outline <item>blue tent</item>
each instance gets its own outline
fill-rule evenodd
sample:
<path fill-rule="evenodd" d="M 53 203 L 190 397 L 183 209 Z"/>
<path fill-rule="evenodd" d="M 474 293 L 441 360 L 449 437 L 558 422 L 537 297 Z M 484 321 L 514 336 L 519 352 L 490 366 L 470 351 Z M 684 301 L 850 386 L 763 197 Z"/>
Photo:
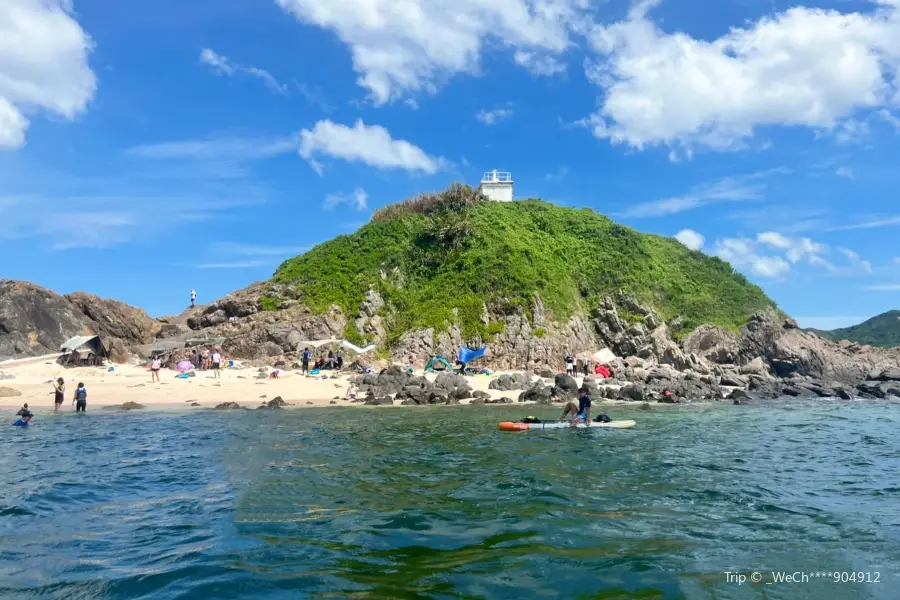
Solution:
<path fill-rule="evenodd" d="M 458 360 L 464 364 L 467 364 L 473 360 L 482 357 L 485 353 L 487 348 L 486 347 L 476 350 L 472 350 L 465 346 L 461 346 L 458 358 Z"/>

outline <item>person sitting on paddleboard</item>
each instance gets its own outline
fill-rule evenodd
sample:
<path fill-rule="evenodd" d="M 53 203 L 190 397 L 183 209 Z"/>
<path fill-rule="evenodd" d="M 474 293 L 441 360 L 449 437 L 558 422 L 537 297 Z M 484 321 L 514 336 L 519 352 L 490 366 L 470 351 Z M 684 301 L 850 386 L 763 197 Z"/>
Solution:
<path fill-rule="evenodd" d="M 561 419 L 565 420 L 570 413 L 573 415 L 572 424 L 575 425 L 580 421 L 589 426 L 591 425 L 590 413 L 591 403 L 591 399 L 587 392 L 582 392 L 577 407 L 574 402 L 568 402 L 565 407 Z"/>

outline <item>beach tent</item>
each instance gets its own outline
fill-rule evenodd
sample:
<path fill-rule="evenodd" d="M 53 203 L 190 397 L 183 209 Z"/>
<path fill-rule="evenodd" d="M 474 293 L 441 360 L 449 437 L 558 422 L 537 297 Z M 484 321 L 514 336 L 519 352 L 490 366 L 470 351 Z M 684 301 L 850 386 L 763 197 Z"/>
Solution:
<path fill-rule="evenodd" d="M 428 372 L 441 371 L 445 370 L 449 371 L 453 369 L 451 365 L 443 356 L 438 355 L 429 360 L 424 369 Z"/>
<path fill-rule="evenodd" d="M 60 350 L 62 352 L 70 353 L 74 351 L 85 352 L 92 352 L 96 355 L 106 357 L 107 352 L 99 335 L 93 335 L 91 336 L 76 336 L 68 340 L 61 345 Z"/>
<path fill-rule="evenodd" d="M 364 348 L 361 348 L 345 340 L 341 340 L 341 347 L 355 352 L 360 355 L 365 354 L 373 350 L 378 346 L 374 345 L 369 345 Z"/>
<path fill-rule="evenodd" d="M 332 338 L 321 340 L 314 340 L 300 341 L 297 345 L 298 349 L 306 347 L 317 348 L 328 344 L 335 343 L 339 343 L 342 341 L 335 339 L 333 336 Z"/>
<path fill-rule="evenodd" d="M 480 358 L 484 355 L 487 349 L 486 346 L 477 350 L 473 350 L 465 346 L 461 346 L 460 349 L 458 359 L 462 364 L 467 364 L 473 360 Z"/>
<path fill-rule="evenodd" d="M 177 365 L 177 370 L 181 373 L 185 373 L 189 371 L 193 370 L 194 366 L 191 361 L 187 360 L 181 360 Z"/>
<path fill-rule="evenodd" d="M 592 354 L 591 357 L 594 362 L 601 364 L 608 364 L 611 362 L 616 360 L 616 356 L 607 347 L 597 351 Z"/>

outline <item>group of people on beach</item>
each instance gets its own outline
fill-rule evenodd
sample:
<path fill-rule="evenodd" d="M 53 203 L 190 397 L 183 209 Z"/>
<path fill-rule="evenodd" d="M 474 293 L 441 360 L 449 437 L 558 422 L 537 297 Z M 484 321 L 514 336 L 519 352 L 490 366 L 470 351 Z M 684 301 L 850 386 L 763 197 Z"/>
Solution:
<path fill-rule="evenodd" d="M 336 353 L 330 349 L 326 357 L 319 357 L 313 364 L 312 369 L 310 369 L 310 363 L 312 359 L 312 351 L 306 346 L 301 354 L 301 366 L 303 374 L 308 374 L 312 371 L 329 370 L 342 370 L 344 365 L 343 352 L 340 348 Z"/>
<path fill-rule="evenodd" d="M 53 387 L 52 395 L 54 395 L 54 412 L 58 412 L 65 399 L 65 391 L 66 387 L 64 378 L 60 377 L 58 379 L 50 381 Z M 72 396 L 72 403 L 75 407 L 75 412 L 86 412 L 87 392 L 84 382 L 79 382 Z M 12 425 L 19 427 L 27 427 L 34 416 L 26 402 L 21 409 L 15 414 L 19 418 Z"/>

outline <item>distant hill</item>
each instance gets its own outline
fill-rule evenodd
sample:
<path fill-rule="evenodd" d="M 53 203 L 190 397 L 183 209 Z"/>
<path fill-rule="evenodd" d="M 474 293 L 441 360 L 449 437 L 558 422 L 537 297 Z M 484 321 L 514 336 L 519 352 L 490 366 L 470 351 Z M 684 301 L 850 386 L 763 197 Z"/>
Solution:
<path fill-rule="evenodd" d="M 495 316 L 523 310 L 530 316 L 536 297 L 541 299 L 550 319 L 563 323 L 573 314 L 589 315 L 600 304 L 603 297 L 623 290 L 656 309 L 666 320 L 679 316 L 686 331 L 706 322 L 737 330 L 754 313 L 775 304 L 762 291 L 722 260 L 689 249 L 674 239 L 642 233 L 618 224 L 592 210 L 564 207 L 538 200 L 524 200 L 508 203 L 486 201 L 477 190 L 458 184 L 439 194 L 428 194 L 378 210 L 372 221 L 353 234 L 340 236 L 280 265 L 271 283 L 289 286 L 298 291 L 300 302 L 319 314 L 336 304 L 347 314 L 354 314 L 370 289 L 377 290 L 385 300 L 384 314 L 391 339 L 413 328 L 432 327 L 442 332 L 455 322 L 466 336 L 484 336 L 490 327 L 485 311 Z M 262 300 L 263 310 L 276 310 L 282 301 L 274 290 Z"/>
<path fill-rule="evenodd" d="M 834 341 L 847 340 L 878 347 L 900 347 L 900 310 L 891 310 L 867 320 L 860 324 L 854 326 L 827 331 L 814 329 L 806 329 L 828 339 Z"/>

